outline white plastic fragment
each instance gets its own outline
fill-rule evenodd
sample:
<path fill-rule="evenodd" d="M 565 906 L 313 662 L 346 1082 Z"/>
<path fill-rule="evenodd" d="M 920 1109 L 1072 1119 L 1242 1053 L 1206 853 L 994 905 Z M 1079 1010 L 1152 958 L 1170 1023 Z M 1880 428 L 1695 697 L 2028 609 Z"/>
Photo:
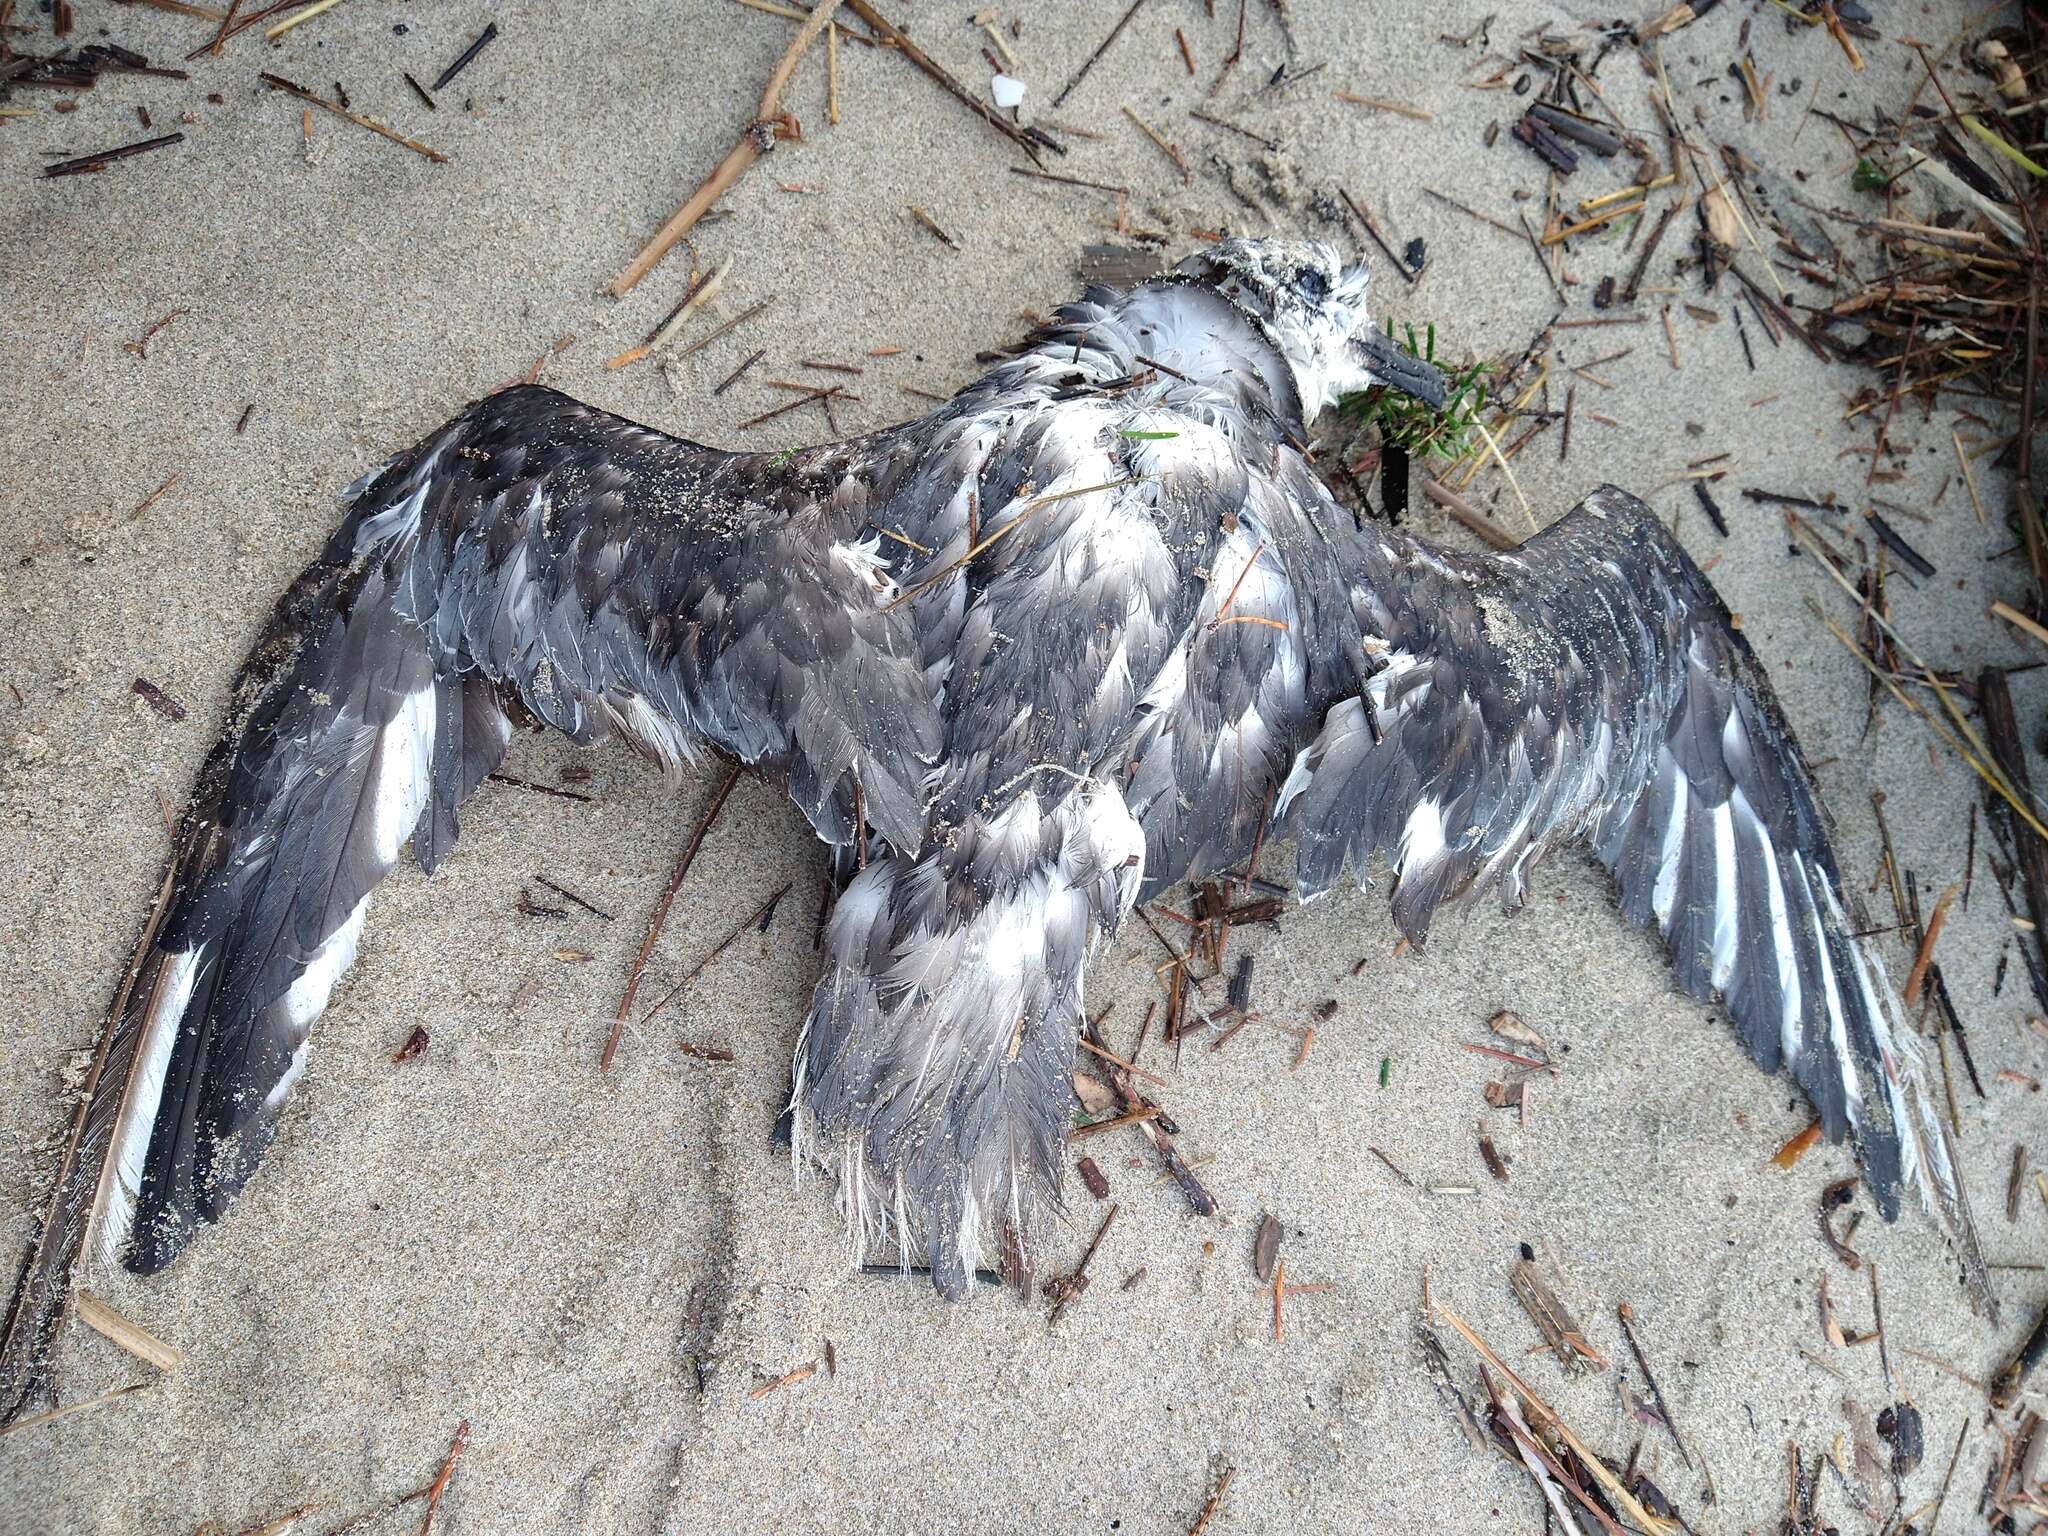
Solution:
<path fill-rule="evenodd" d="M 1004 109 L 1013 109 L 1020 105 L 1026 93 L 1026 83 L 1003 74 L 996 74 L 991 81 L 991 94 L 997 106 Z"/>

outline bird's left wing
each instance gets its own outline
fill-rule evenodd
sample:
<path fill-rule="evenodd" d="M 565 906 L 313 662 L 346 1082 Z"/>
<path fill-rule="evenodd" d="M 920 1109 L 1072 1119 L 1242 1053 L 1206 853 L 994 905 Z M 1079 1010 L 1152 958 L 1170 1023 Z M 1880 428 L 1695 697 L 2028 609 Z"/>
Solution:
<path fill-rule="evenodd" d="M 261 1158 L 332 988 L 352 961 L 369 897 L 408 841 L 429 870 L 455 843 L 457 807 L 503 756 L 515 707 L 585 742 L 617 729 L 667 766 L 705 741 L 782 777 L 822 837 L 845 845 L 862 815 L 892 846 L 914 851 L 923 838 L 925 779 L 942 743 L 936 710 L 904 612 L 890 610 L 884 565 L 861 537 L 866 492 L 850 450 L 823 450 L 789 461 L 720 453 L 649 430 L 543 389 L 515 388 L 484 400 L 352 489 L 346 519 L 281 602 L 239 677 L 224 733 L 198 782 L 158 914 L 108 1027 L 40 1235 L 0 1342 L 0 1418 L 19 1409 L 42 1381 L 48 1344 L 89 1229 L 95 1254 L 148 1272 L 171 1260 L 198 1222 L 218 1219 Z"/>
<path fill-rule="evenodd" d="M 1497 886 L 1507 908 L 1519 906 L 1529 865 L 1555 844 L 1584 834 L 1617 881 L 1624 916 L 1662 931 L 1680 985 L 1696 999 L 1720 995 L 1750 1056 L 1767 1072 L 1785 1067 L 1811 1098 L 1829 1139 L 1854 1136 L 1867 1185 L 1887 1218 L 1896 1215 L 1900 1185 L 1916 1183 L 1945 1224 L 1975 1296 L 1990 1297 L 1947 1134 L 1922 1087 L 1917 1054 L 1881 965 L 1852 936 L 1865 925 L 1835 863 L 1832 823 L 1762 669 L 1704 576 L 1641 501 L 1604 486 L 1558 523 L 1512 552 L 1472 560 L 1429 550 L 1393 531 L 1359 538 L 1348 558 L 1360 647 L 1354 687 L 1330 711 L 1281 792 L 1281 826 L 1298 837 L 1297 879 L 1304 896 L 1323 892 L 1349 870 L 1365 884 L 1376 853 L 1395 871 L 1395 922 L 1418 944 L 1441 905 Z"/>

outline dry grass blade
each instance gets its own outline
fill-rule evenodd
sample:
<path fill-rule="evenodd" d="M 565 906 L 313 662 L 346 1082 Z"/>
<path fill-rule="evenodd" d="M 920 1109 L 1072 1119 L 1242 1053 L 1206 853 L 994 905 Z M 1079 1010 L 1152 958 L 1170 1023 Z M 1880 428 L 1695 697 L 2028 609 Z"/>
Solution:
<path fill-rule="evenodd" d="M 19 1419 L 0 1427 L 0 1439 L 71 1417 L 146 1389 L 154 1383 L 147 1381 L 130 1384 L 82 1401 Z"/>
<path fill-rule="evenodd" d="M 1885 617 L 1866 604 L 1863 597 L 1819 547 L 1796 518 L 1788 518 L 1787 529 L 1814 556 L 1821 570 L 1858 604 L 1873 622 L 1891 639 L 1908 662 L 1920 670 L 1922 680 L 1932 688 L 1961 740 L 1949 743 L 1979 777 L 2001 797 L 2039 835 L 2048 841 L 2048 829 L 2030 810 L 1996 764 L 1991 753 L 1958 709 L 1947 686 Z M 1887 675 L 1875 667 L 1854 644 L 1836 630 L 1836 634 L 1904 703 L 1905 699 Z M 1914 713 L 1923 713 L 1908 703 Z"/>
<path fill-rule="evenodd" d="M 1512 469 L 1493 435 L 1475 415 L 1471 425 L 1477 430 L 1492 456 L 1502 469 L 1522 509 L 1532 531 L 1540 531 L 1540 526 L 1526 497 L 1522 491 Z"/>
<path fill-rule="evenodd" d="M 288 32 L 339 4 L 341 0 L 313 0 L 313 3 L 266 29 L 263 35 L 266 41 L 275 42 Z"/>

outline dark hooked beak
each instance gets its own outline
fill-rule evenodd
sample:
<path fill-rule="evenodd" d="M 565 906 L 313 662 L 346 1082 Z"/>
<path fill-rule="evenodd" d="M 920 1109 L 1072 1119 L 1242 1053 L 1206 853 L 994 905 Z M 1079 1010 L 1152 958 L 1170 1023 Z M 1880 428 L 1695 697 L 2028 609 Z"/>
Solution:
<path fill-rule="evenodd" d="M 1397 390 L 1419 400 L 1434 409 L 1442 409 L 1446 400 L 1445 378 L 1437 368 L 1397 346 L 1389 337 L 1376 330 L 1363 337 L 1353 337 L 1351 344 L 1368 368 L 1375 383 Z"/>

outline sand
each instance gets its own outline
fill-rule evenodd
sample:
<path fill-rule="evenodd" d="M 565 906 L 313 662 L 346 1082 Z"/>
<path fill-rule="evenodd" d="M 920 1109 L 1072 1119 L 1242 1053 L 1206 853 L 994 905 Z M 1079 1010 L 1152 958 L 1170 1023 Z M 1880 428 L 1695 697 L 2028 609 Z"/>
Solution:
<path fill-rule="evenodd" d="M 1222 1049 L 1145 1056 L 1221 1211 L 1197 1223 L 1136 1138 L 1095 1142 L 1119 1214 L 1061 1323 L 998 1292 L 947 1307 L 922 1282 L 851 1271 L 826 1181 L 796 1181 L 768 1139 L 808 987 L 823 861 L 779 792 L 743 781 L 684 887 L 642 995 L 667 989 L 749 905 L 794 882 L 766 935 L 746 937 L 599 1075 L 605 1020 L 671 863 L 717 779 L 669 790 L 636 759 L 527 738 L 506 771 L 553 786 L 581 761 L 589 803 L 489 785 L 440 875 L 393 874 L 264 1168 L 231 1213 L 162 1277 L 90 1276 L 95 1293 L 185 1354 L 148 1392 L 0 1442 L 0 1525 L 11 1531 L 238 1531 L 317 1504 L 299 1530 L 324 1531 L 432 1478 L 460 1419 L 472 1430 L 439 1512 L 444 1531 L 1187 1531 L 1217 1475 L 1235 1469 L 1209 1530 L 1537 1531 L 1543 1514 L 1522 1472 L 1466 1448 L 1414 1362 L 1410 1337 L 1423 1275 L 1604 1453 L 1642 1460 L 1703 1533 L 1773 1525 L 1791 1441 L 1815 1454 L 1888 1399 L 1875 1347 L 1830 1348 L 1815 1311 L 1823 1274 L 1847 1327 L 1870 1327 L 1869 1286 L 1821 1245 L 1817 1195 L 1852 1163 L 1826 1147 L 1783 1174 L 1765 1160 L 1808 1116 L 1791 1085 L 1756 1074 L 1713 1011 L 1684 1001 L 1581 854 L 1557 856 L 1519 917 L 1481 910 L 1400 959 L 1382 897 L 1347 893 L 1232 940 L 1257 959 L 1257 1006 L 1290 1026 L 1337 1000 L 1301 1065 L 1292 1035 L 1252 1026 Z M 605 369 L 681 296 L 691 255 L 681 250 L 624 303 L 596 295 L 743 124 L 791 24 L 732 4 L 419 7 L 350 0 L 270 47 L 246 33 L 182 81 L 110 75 L 73 112 L 0 124 L 1 378 L 1 635 L 0 1251 L 28 1241 L 85 1053 L 160 874 L 164 801 L 181 804 L 260 617 L 324 537 L 342 484 L 547 353 L 545 381 L 603 406 L 706 441 L 795 446 L 826 430 L 814 410 L 738 430 L 782 397 L 759 381 L 878 347 L 840 429 L 882 426 L 974 376 L 972 357 L 1075 290 L 1076 252 L 1107 235 L 1111 198 L 1012 177 L 1013 151 L 897 57 L 842 46 L 839 125 L 827 128 L 823 57 L 807 60 L 787 95 L 807 138 L 773 153 L 693 236 L 699 263 L 735 262 L 724 296 L 687 335 L 771 297 L 766 315 L 679 364 Z M 1287 55 L 1269 8 L 1250 6 L 1243 65 L 1207 104 L 1235 9 L 1153 0 L 1053 118 L 1093 131 L 1056 170 L 1131 186 L 1130 218 L 1188 248 L 1198 228 L 1325 230 L 1294 198 L 1342 182 L 1431 259 L 1416 287 L 1380 270 L 1377 300 L 1462 355 L 1515 354 L 1559 307 L 1529 248 L 1425 195 L 1431 187 L 1499 217 L 1545 183 L 1481 57 L 1472 9 L 1294 0 L 1302 82 L 1259 91 Z M 1517 459 L 1518 482 L 1543 521 L 1604 479 L 1647 494 L 1711 571 L 1768 666 L 1842 824 L 1842 863 L 1860 888 L 1878 867 L 1871 791 L 1884 791 L 1899 858 L 1930 895 L 1960 876 L 1973 779 L 1893 705 L 1863 734 L 1863 678 L 1808 610 L 1845 604 L 1739 484 L 1865 503 L 1869 419 L 1841 420 L 1863 376 L 1750 330 L 1749 371 L 1728 311 L 1689 268 L 1690 211 L 1651 263 L 1645 308 L 1675 307 L 1676 371 L 1660 323 L 1561 332 L 1554 371 L 1630 349 L 1581 380 L 1569 458 L 1552 431 Z M 1850 202 L 1848 149 L 1806 98 L 1858 117 L 1911 91 L 1913 54 L 1884 40 L 1859 78 L 1825 34 L 1732 4 L 1664 44 L 1671 87 L 1705 139 L 1748 145 L 1823 206 Z M 1977 1392 L 1912 1349 L 1983 1378 L 2048 1292 L 2039 1268 L 1997 1269 L 2005 1328 L 1972 1320 L 1930 1220 L 1858 1231 L 1881 1276 L 1892 1375 L 1925 1415 L 1929 1451 L 1904 1500 L 1929 1501 L 1967 1424 L 1944 1530 L 1964 1530 L 1993 1447 Z M 1989 1095 L 1957 1088 L 1964 1165 L 1994 1263 L 2038 1264 L 2048 1210 L 2031 1190 L 2008 1226 L 2003 1191 L 2014 1141 L 2043 1143 L 2045 1045 L 2019 973 L 1994 997 L 2005 916 L 1984 864 L 1939 948 Z M 1942 667 L 2037 661 L 1983 606 L 2022 595 L 1996 472 L 1980 461 L 1986 529 L 1955 482 L 1947 404 L 1892 422 L 1899 521 L 1940 577 L 1892 589 L 1897 623 Z M 1514 1007 L 1562 1053 L 1522 1127 L 1480 1097 L 1499 1065 L 1460 1048 Z M 1612 1369 L 1567 1379 L 1507 1292 L 1507 1269 L 1531 1244 Z M 1109 30 L 1121 4 L 1043 7 L 1013 43 L 1039 111 Z M 1713 1483 L 1621 1407 L 1617 1301 L 1630 1302 L 1674 1415 Z M 1156 941 L 1134 923 L 1090 975 L 1110 1040 L 1128 1046 L 1152 991 Z M 80 4 L 80 30 L 174 63 L 207 25 L 142 9 Z M 439 167 L 355 127 L 259 88 L 262 67 L 351 100 L 449 155 Z M 975 89 L 989 74 L 964 5 L 888 9 Z M 1283 1221 L 1288 1277 L 1331 1288 L 1293 1301 L 1277 1342 L 1250 1261 L 1264 1211 Z M 70 1403 L 153 1372 L 74 1326 L 58 1382 Z M 136 107 L 186 142 L 81 179 L 32 180 L 41 162 L 141 137 Z M 1725 66 L 1743 24 L 1771 81 L 1769 123 L 1747 126 Z M 513 906 L 538 871 L 616 916 L 524 919 Z M 501 34 L 427 113 L 399 73 L 430 79 L 491 19 Z M 1724 541 L 1673 476 L 1729 452 Z M 1596 238 L 1569 256 L 1573 313 L 1633 257 Z M 1617 110 L 1656 140 L 1644 78 L 1624 52 L 1601 71 Z M 1071 1217 L 1045 1272 L 1073 1264 L 1104 1211 L 1070 1178 Z M 1494 23 L 1496 51 L 1524 24 L 1575 33 L 1580 17 L 1548 5 Z M 1971 8 L 1915 5 L 1895 26 L 1942 40 Z M 1180 142 L 1197 172 L 1187 187 L 1118 105 Z M 1282 142 L 1263 176 L 1258 145 L 1188 118 L 1200 106 Z M 1574 200 L 1621 186 L 1627 164 L 1590 162 L 1566 187 Z M 1821 1508 L 1846 1530 L 1872 1527 L 1830 1471 Z M 1337 88 L 1413 104 L 1429 121 L 1333 103 Z M 174 724 L 130 692 L 141 675 L 190 707 Z M 1523 514 L 1491 470 L 1473 492 L 1511 527 Z M 2043 685 L 2014 678 L 2027 735 L 2039 729 Z M 1472 1186 L 1469 1197 L 1403 1188 L 1369 1146 L 1425 1184 Z M 27 7 L 15 46 L 48 50 L 48 18 Z M 1481 1127 L 1511 1162 L 1502 1184 L 1479 1161 Z M 761 346 L 758 371 L 716 399 L 711 387 Z M 390 1059 L 416 1023 L 433 1038 L 418 1061 Z M 910 219 L 916 202 L 959 242 L 948 249 Z M 417 1503 L 361 1530 L 417 1530 Z M 756 1386 L 815 1361 L 817 1372 L 757 1399 Z M 732 1052 L 730 1065 L 680 1054 L 678 1040 Z M 1267 212 L 1233 198 L 1212 151 Z"/>

